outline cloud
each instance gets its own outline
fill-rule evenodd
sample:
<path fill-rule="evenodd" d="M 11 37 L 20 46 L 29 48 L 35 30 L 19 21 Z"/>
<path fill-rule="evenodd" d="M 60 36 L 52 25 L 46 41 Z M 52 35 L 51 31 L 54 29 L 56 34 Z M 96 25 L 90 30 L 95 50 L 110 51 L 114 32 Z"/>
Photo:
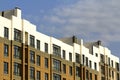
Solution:
<path fill-rule="evenodd" d="M 81 37 L 81 36 L 90 40 L 95 40 L 100 39 L 104 41 L 105 42 L 111 42 L 120 41 L 120 36 L 119 38 L 120 30 L 119 26 L 120 24 L 120 4 L 119 6 L 120 1 L 118 0 L 80 0 L 76 3 L 68 6 L 64 6 L 56 8 L 53 9 L 52 14 L 48 15 L 46 15 L 44 19 L 45 21 L 50 23 L 49 27 L 50 26 L 55 26 L 53 32 L 54 33 L 58 34 L 58 32 L 62 34 L 61 35 L 65 36 L 69 36 L 76 35 Z M 82 36 L 83 35 L 85 36 Z"/>
<path fill-rule="evenodd" d="M 75 1 L 73 4 L 67 5 L 58 6 L 49 12 L 45 13 L 44 10 L 41 17 L 38 16 L 33 18 L 36 23 L 38 23 L 38 30 L 41 32 L 51 36 L 58 37 L 56 38 L 62 37 L 66 37 L 75 35 L 80 38 L 82 38 L 87 41 L 89 41 L 102 40 L 105 45 L 108 46 L 112 46 L 111 49 L 112 49 L 116 52 L 120 52 L 120 51 L 117 47 L 115 50 L 114 46 L 111 45 L 111 43 L 113 44 L 117 42 L 120 43 L 120 35 L 119 37 L 120 31 L 120 0 L 78 0 L 75 4 Z M 118 55 L 117 53 L 116 55 Z M 117 46 L 118 48 L 118 45 Z"/>

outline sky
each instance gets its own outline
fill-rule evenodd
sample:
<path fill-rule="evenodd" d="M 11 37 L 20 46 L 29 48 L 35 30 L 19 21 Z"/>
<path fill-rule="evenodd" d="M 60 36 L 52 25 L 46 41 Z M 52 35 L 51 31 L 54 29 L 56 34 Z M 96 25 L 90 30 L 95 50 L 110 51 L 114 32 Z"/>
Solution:
<path fill-rule="evenodd" d="M 114 55 L 119 57 L 120 59 L 120 0 L 0 0 L 0 11 L 12 9 L 14 9 L 14 7 L 18 7 L 21 8 L 22 12 L 22 18 L 29 20 L 29 21 L 37 26 L 37 30 L 40 32 L 45 34 L 51 36 L 58 38 L 66 37 L 70 37 L 74 35 L 78 37 L 80 40 L 81 38 L 85 41 L 83 42 L 91 42 L 99 40 L 101 40 L 104 46 L 109 48 Z"/>

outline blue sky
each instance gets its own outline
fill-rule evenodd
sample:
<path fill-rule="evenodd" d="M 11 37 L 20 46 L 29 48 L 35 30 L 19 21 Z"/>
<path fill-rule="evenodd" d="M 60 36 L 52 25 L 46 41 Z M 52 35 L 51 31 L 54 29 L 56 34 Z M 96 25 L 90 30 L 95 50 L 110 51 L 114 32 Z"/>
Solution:
<path fill-rule="evenodd" d="M 0 11 L 8 9 L 12 9 L 17 6 L 18 7 L 20 7 L 22 11 L 22 17 L 28 20 L 37 26 L 38 31 L 39 31 L 50 36 L 53 36 L 57 38 L 66 37 L 72 36 L 75 35 L 79 38 L 83 38 L 85 42 L 90 41 L 94 41 L 101 40 L 105 46 L 112 50 L 112 53 L 117 56 L 120 57 L 120 14 L 120 0 L 1 0 L 0 3 Z"/>

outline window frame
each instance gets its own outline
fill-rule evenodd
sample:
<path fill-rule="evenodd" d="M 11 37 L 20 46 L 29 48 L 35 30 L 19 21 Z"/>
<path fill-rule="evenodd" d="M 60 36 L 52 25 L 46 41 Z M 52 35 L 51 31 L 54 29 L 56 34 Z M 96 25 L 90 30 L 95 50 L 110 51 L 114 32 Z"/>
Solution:
<path fill-rule="evenodd" d="M 4 56 L 7 57 L 9 56 L 9 45 L 8 44 L 4 44 Z"/>
<path fill-rule="evenodd" d="M 9 66 L 8 62 L 4 62 L 4 74 L 8 74 L 9 72 L 9 68 L 8 70 Z"/>
<path fill-rule="evenodd" d="M 30 61 L 31 63 L 35 63 L 35 52 L 31 50 L 30 51 Z"/>
<path fill-rule="evenodd" d="M 15 28 L 14 29 L 14 40 L 20 42 L 22 41 L 22 32 L 19 30 Z"/>
<path fill-rule="evenodd" d="M 14 58 L 21 59 L 22 57 L 21 51 L 21 47 L 20 47 L 16 45 L 14 45 Z"/>
<path fill-rule="evenodd" d="M 9 28 L 5 27 L 4 28 L 4 36 L 7 40 L 9 37 Z"/>

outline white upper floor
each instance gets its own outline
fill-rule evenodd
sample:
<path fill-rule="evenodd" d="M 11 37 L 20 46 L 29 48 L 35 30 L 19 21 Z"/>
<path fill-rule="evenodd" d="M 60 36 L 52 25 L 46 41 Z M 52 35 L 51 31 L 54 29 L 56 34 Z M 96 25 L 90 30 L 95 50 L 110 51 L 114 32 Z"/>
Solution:
<path fill-rule="evenodd" d="M 72 53 L 72 62 L 76 62 L 76 57 L 76 53 L 80 55 L 81 57 L 81 64 L 87 65 L 87 63 L 89 67 L 90 65 L 90 60 L 91 62 L 91 68 L 94 69 L 95 69 L 95 64 L 97 65 L 96 70 L 99 71 L 99 62 L 101 62 L 101 56 L 104 55 L 105 55 L 104 61 L 107 65 L 108 64 L 110 63 L 110 67 L 111 65 L 114 69 L 116 66 L 116 62 L 119 63 L 119 58 L 111 54 L 111 51 L 107 48 L 101 45 L 89 45 L 89 47 L 85 46 L 83 40 L 80 40 L 79 43 L 71 42 L 69 44 L 69 41 L 68 42 L 57 39 L 53 37 L 48 36 L 41 33 L 36 30 L 36 26 L 28 21 L 24 19 L 21 18 L 21 10 L 19 8 L 15 8 L 15 9 L 7 11 L 1 12 L 0 15 L 0 37 L 4 38 L 4 29 L 5 27 L 9 29 L 8 39 L 10 40 L 14 40 L 14 29 L 21 31 L 22 39 L 22 41 L 21 42 L 26 44 L 29 45 L 30 45 L 31 42 L 30 37 L 31 35 L 34 36 L 34 45 L 36 49 L 37 47 L 37 40 L 41 41 L 40 42 L 40 51 L 46 52 L 45 51 L 45 43 L 49 44 L 48 45 L 48 54 L 53 54 L 54 52 L 53 46 L 56 45 L 57 45 L 57 48 L 61 50 L 59 51 L 55 48 L 56 52 L 59 52 L 60 54 L 61 58 L 65 57 L 65 59 L 69 61 L 70 59 L 70 55 L 68 54 Z M 73 39 L 74 38 L 69 38 L 68 40 L 72 41 Z M 65 54 L 63 54 L 63 49 L 65 52 Z M 26 33 L 28 34 L 26 38 Z M 107 59 L 110 58 L 110 60 Z M 83 57 L 84 54 L 84 59 Z M 27 43 L 26 41 L 27 39 Z"/>

